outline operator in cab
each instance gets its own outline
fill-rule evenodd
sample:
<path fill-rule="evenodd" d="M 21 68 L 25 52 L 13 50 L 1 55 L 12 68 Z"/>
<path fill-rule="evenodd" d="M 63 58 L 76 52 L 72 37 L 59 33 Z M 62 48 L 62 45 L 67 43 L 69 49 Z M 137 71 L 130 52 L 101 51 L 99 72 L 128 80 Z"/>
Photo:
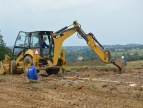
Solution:
<path fill-rule="evenodd" d="M 49 44 L 48 46 L 45 41 L 48 39 L 45 37 L 42 39 L 41 38 L 41 42 L 42 48 L 49 48 Z"/>
<path fill-rule="evenodd" d="M 29 80 L 29 82 L 38 82 L 38 74 L 33 62 L 32 61 L 30 68 L 28 69 L 27 76 Z"/>

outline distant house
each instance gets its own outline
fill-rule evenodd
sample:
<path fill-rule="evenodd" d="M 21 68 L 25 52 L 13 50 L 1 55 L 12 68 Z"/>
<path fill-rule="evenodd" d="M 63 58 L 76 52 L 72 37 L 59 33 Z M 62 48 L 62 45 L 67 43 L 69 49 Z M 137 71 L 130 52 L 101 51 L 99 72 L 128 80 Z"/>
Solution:
<path fill-rule="evenodd" d="M 0 46 L 6 46 L 6 43 L 4 43 L 3 38 L 3 37 L 0 33 Z"/>
<path fill-rule="evenodd" d="M 115 49 L 115 51 L 125 51 L 125 49 Z"/>
<path fill-rule="evenodd" d="M 83 60 L 83 57 L 82 56 L 78 56 L 78 60 Z"/>

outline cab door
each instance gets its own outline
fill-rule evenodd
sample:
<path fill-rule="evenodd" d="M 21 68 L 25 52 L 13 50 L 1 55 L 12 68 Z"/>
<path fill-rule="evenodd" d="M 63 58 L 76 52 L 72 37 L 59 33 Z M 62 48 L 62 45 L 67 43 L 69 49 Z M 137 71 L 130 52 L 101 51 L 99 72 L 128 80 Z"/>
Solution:
<path fill-rule="evenodd" d="M 29 38 L 27 34 L 29 33 L 21 31 L 20 31 L 16 39 L 13 50 L 13 55 L 18 55 L 20 52 L 29 48 Z"/>

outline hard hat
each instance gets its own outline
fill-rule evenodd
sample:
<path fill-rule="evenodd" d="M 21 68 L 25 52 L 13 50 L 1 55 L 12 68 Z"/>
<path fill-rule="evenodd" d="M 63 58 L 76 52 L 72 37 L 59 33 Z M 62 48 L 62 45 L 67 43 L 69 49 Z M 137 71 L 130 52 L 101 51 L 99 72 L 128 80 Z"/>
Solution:
<path fill-rule="evenodd" d="M 124 59 L 124 56 L 121 56 L 122 59 Z"/>

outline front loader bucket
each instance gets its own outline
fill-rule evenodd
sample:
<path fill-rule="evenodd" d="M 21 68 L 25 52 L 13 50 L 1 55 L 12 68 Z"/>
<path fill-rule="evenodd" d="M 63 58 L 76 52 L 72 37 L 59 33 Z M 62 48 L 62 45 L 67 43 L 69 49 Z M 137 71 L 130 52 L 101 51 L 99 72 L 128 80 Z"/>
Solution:
<path fill-rule="evenodd" d="M 119 70 L 117 70 L 121 72 L 119 73 L 124 73 L 125 71 L 125 64 L 123 59 L 118 59 L 113 62 L 112 63 L 116 66 L 117 66 Z"/>
<path fill-rule="evenodd" d="M 3 75 L 5 72 L 4 66 L 2 61 L 0 61 L 0 75 Z"/>
<path fill-rule="evenodd" d="M 1 75 L 6 73 L 10 73 L 10 61 L 11 63 L 10 58 L 8 55 L 5 55 L 5 59 L 2 61 L 0 61 L 0 73 Z"/>
<path fill-rule="evenodd" d="M 5 55 L 5 59 L 2 61 L 0 61 L 0 75 L 6 74 L 9 73 L 14 74 L 18 74 L 23 73 L 23 62 L 18 62 L 18 66 L 16 65 L 16 61 L 14 60 L 11 61 L 9 56 L 7 55 Z"/>

